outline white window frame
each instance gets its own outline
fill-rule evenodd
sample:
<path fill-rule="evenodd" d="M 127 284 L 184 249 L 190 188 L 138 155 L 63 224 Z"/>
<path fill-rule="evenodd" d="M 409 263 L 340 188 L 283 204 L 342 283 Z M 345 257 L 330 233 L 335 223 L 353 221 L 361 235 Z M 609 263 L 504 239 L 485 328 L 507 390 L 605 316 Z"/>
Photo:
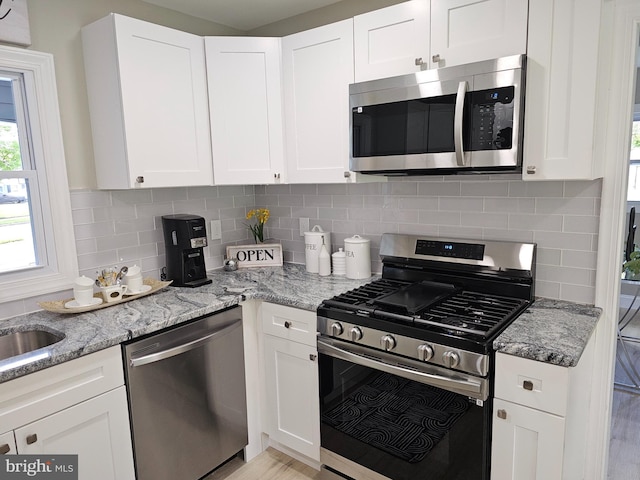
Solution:
<path fill-rule="evenodd" d="M 0 274 L 0 303 L 42 295 L 72 288 L 74 280 L 78 275 L 78 268 L 65 158 L 53 58 L 51 54 L 0 45 L 0 70 L 23 74 L 29 126 L 31 133 L 32 160 L 37 171 L 38 191 L 42 199 L 30 198 L 32 202 L 39 202 L 44 226 L 45 257 L 39 259 L 41 265 L 35 268 Z"/>

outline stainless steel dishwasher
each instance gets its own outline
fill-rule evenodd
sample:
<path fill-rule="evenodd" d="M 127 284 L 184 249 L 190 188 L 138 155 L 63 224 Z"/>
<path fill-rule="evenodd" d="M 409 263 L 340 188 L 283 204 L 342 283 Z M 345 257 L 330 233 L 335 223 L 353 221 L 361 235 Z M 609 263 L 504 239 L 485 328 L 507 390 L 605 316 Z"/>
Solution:
<path fill-rule="evenodd" d="M 124 345 L 127 387 L 132 429 L 137 480 L 194 480 L 200 478 L 247 446 L 246 397 L 241 306 L 229 309 Z"/>

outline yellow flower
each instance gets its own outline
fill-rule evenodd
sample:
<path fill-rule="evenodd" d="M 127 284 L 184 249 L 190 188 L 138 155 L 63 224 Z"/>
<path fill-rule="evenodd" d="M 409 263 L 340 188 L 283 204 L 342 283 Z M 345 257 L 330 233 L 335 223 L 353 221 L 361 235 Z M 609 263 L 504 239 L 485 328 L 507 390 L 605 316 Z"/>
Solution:
<path fill-rule="evenodd" d="M 264 225 L 268 220 L 270 216 L 270 211 L 264 207 L 259 209 L 253 209 L 246 213 L 246 219 L 248 220 L 255 217 L 258 223 L 254 225 L 247 225 L 252 233 L 256 243 L 263 242 L 264 238 Z"/>

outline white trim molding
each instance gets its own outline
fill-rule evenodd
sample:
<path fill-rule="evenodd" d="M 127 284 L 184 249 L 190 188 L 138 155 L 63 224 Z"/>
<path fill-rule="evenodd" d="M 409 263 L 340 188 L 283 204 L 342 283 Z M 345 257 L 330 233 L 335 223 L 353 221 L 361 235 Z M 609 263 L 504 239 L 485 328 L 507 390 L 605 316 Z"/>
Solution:
<path fill-rule="evenodd" d="M 616 331 L 620 290 L 621 265 L 623 238 L 623 228 L 625 224 L 629 147 L 631 139 L 631 121 L 633 117 L 634 80 L 636 69 L 636 54 L 640 29 L 640 5 L 637 0 L 606 0 L 606 4 L 614 6 L 611 36 L 613 46 L 609 44 L 610 63 L 609 94 L 607 99 L 608 109 L 602 112 L 607 117 L 606 142 L 599 235 L 596 287 L 596 306 L 603 308 L 603 317 L 596 332 L 596 357 L 600 359 L 595 365 L 590 417 L 589 452 L 585 469 L 587 479 L 599 480 L 607 478 L 608 453 L 610 436 L 612 396 L 616 346 Z"/>
<path fill-rule="evenodd" d="M 11 273 L 0 276 L 0 303 L 56 292 L 72 288 L 73 282 L 78 274 L 78 267 L 67 175 L 53 58 L 51 54 L 0 45 L 0 69 L 24 73 L 25 83 L 35 96 L 29 99 L 29 114 L 32 132 L 37 139 L 33 146 L 41 189 L 48 193 L 47 201 L 48 211 L 43 211 L 45 224 L 49 226 L 46 240 L 47 261 L 45 266 L 27 272 Z"/>

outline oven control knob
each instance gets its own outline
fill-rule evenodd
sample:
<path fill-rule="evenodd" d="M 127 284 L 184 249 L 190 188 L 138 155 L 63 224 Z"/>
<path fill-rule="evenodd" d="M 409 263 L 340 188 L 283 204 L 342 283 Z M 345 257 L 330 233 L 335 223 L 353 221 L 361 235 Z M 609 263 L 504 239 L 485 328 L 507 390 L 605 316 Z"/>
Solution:
<path fill-rule="evenodd" d="M 339 336 L 343 333 L 343 329 L 342 325 L 338 322 L 334 322 L 331 326 L 331 334 L 334 336 Z"/>
<path fill-rule="evenodd" d="M 394 349 L 396 345 L 396 341 L 394 337 L 390 335 L 384 335 L 381 339 L 380 343 L 381 343 L 382 348 L 387 351 L 390 351 Z"/>
<path fill-rule="evenodd" d="M 363 334 L 362 330 L 358 327 L 357 326 L 353 326 L 349 331 L 350 340 L 354 342 L 359 340 L 363 338 Z"/>
<path fill-rule="evenodd" d="M 426 344 L 422 344 L 418 346 L 418 356 L 419 360 L 423 361 L 427 361 L 434 357 L 434 351 L 432 347 L 430 345 Z"/>
<path fill-rule="evenodd" d="M 456 352 L 450 351 L 446 351 L 443 355 L 442 359 L 443 359 L 444 364 L 449 368 L 454 368 L 458 366 L 460 361 L 460 357 L 459 356 Z"/>

